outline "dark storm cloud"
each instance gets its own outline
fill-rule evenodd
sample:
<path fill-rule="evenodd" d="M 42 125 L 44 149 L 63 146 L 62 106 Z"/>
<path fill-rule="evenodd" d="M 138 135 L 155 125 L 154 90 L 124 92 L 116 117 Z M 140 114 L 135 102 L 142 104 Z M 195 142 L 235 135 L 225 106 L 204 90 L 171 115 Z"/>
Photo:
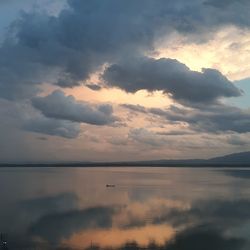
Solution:
<path fill-rule="evenodd" d="M 192 71 L 185 65 L 176 60 L 163 58 L 158 60 L 144 57 L 145 58 L 136 59 L 120 64 L 116 64 L 112 65 L 105 70 L 103 77 L 107 85 L 121 88 L 128 92 L 135 92 L 144 89 L 150 91 L 160 90 L 170 94 L 173 99 L 180 102 L 191 103 L 209 103 L 214 102 L 221 97 L 235 97 L 241 95 L 241 91 L 234 86 L 229 80 L 218 71 L 213 69 L 203 69 L 202 73 L 196 71 Z"/>
<path fill-rule="evenodd" d="M 115 122 L 117 118 L 113 117 L 113 110 L 112 106 L 108 104 L 96 105 L 91 105 L 87 103 L 81 102 L 77 102 L 73 96 L 66 96 L 61 90 L 57 90 L 45 97 L 37 97 L 32 99 L 32 105 L 43 113 L 46 117 L 64 120 L 68 120 L 74 122 L 86 123 L 96 125 L 106 125 Z"/>
<path fill-rule="evenodd" d="M 150 47 L 154 34 L 159 11 L 159 5 L 153 12 L 151 17 L 149 16 L 152 5 L 150 0 L 145 7 L 145 11 L 140 11 L 142 2 L 122 1 L 109 0 L 104 2 L 100 1 L 79 1 L 75 0 L 68 1 L 69 7 L 64 9 L 57 17 L 35 12 L 25 13 L 13 24 L 14 38 L 7 38 L 0 49 L 0 89 L 6 90 L 1 92 L 1 96 L 5 98 L 15 98 L 18 93 L 23 94 L 19 97 L 29 96 L 28 91 L 31 91 L 35 85 L 48 80 L 53 83 L 63 87 L 72 87 L 80 84 L 80 81 L 87 79 L 90 73 L 98 69 L 99 66 L 108 61 L 113 59 L 128 50 L 133 51 L 137 51 L 146 47 Z M 51 70 L 55 76 L 48 79 L 45 77 Z M 14 93 L 16 86 L 18 91 L 21 85 L 23 92 Z"/>
<path fill-rule="evenodd" d="M 201 40 L 213 29 L 222 25 L 233 24 L 248 27 L 250 23 L 248 1 L 244 5 L 239 4 L 237 11 L 222 11 L 213 6 L 211 0 L 206 4 L 201 0 L 183 1 L 185 0 L 169 1 L 161 0 L 157 1 L 151 0 L 129 0 L 125 1 L 109 0 L 104 1 L 94 0 L 69 0 L 68 5 L 56 16 L 50 16 L 45 13 L 34 12 L 22 13 L 21 17 L 12 25 L 12 35 L 5 39 L 0 50 L 0 96 L 4 98 L 24 98 L 34 94 L 36 90 L 36 85 L 46 81 L 64 87 L 72 87 L 78 85 L 89 77 L 90 73 L 95 71 L 105 63 L 113 63 L 125 55 L 142 55 L 145 51 L 153 49 L 154 41 L 176 30 L 188 36 L 198 32 Z M 199 75 L 193 73 L 195 81 L 213 79 L 217 80 L 222 77 L 217 71 L 205 70 L 203 74 Z M 173 74 L 178 73 L 181 68 L 185 71 L 185 66 L 173 64 L 168 71 L 173 70 Z M 221 93 L 219 88 L 219 95 L 231 96 L 235 90 L 229 88 L 226 92 Z M 137 86 L 127 88 L 135 92 Z M 217 87 L 211 83 L 211 88 Z M 180 93 L 176 93 L 177 99 Z M 216 97 L 212 93 L 211 98 Z"/>

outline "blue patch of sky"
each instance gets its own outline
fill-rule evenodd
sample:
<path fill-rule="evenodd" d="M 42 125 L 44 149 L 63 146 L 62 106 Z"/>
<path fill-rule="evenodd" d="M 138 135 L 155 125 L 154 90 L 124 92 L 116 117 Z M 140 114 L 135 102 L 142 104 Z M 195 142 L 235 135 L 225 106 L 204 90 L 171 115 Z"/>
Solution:
<path fill-rule="evenodd" d="M 242 96 L 234 98 L 228 98 L 226 101 L 226 103 L 231 104 L 237 106 L 241 108 L 248 109 L 250 108 L 250 77 L 248 78 L 236 81 L 234 81 L 234 83 L 239 89 L 243 90 L 243 92 Z"/>

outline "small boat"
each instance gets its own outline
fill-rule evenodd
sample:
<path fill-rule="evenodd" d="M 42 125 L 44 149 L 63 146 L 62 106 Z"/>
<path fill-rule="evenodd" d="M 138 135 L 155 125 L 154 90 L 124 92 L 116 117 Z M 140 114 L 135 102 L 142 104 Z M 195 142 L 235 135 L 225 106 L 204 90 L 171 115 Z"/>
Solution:
<path fill-rule="evenodd" d="M 115 187 L 115 185 L 113 184 L 106 184 L 106 187 Z"/>

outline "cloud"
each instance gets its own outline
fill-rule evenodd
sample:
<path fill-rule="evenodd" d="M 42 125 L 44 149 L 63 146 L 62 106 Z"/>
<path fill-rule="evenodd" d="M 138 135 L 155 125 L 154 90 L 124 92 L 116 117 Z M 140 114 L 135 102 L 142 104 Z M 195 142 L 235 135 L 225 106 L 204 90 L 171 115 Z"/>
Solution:
<path fill-rule="evenodd" d="M 121 104 L 120 106 L 124 108 L 128 109 L 134 112 L 147 113 L 147 111 L 145 107 L 138 104 L 137 105 L 129 104 Z"/>
<path fill-rule="evenodd" d="M 113 113 L 111 105 L 99 105 L 82 102 L 57 91 L 43 98 L 45 88 L 54 89 L 53 85 L 63 88 L 85 85 L 93 90 L 100 90 L 96 83 L 101 79 L 96 80 L 93 74 L 101 72 L 106 66 L 106 70 L 103 76 L 106 80 L 106 85 L 110 87 L 118 87 L 129 92 L 145 89 L 151 91 L 160 90 L 172 97 L 175 102 L 187 105 L 193 108 L 187 111 L 183 108 L 175 112 L 171 110 L 144 109 L 140 106 L 134 107 L 134 112 L 139 112 L 163 119 L 170 124 L 188 123 L 188 129 L 198 132 L 208 131 L 215 133 L 222 131 L 234 131 L 242 133 L 248 130 L 249 124 L 247 111 L 232 109 L 233 114 L 230 118 L 230 108 L 219 111 L 203 111 L 194 108 L 217 103 L 223 98 L 240 96 L 242 92 L 218 71 L 214 69 L 205 69 L 201 72 L 192 71 L 186 66 L 178 61 L 167 58 L 156 60 L 145 56 L 156 54 L 157 48 L 161 41 L 169 41 L 171 36 L 177 33 L 185 43 L 203 43 L 212 37 L 216 31 L 232 24 L 245 28 L 249 28 L 249 5 L 247 1 L 230 2 L 224 9 L 215 5 L 213 0 L 196 0 L 178 0 L 174 1 L 158 0 L 128 0 L 124 1 L 110 0 L 68 0 L 66 7 L 61 5 L 55 11 L 45 6 L 43 10 L 26 8 L 29 12 L 22 12 L 9 28 L 6 36 L 1 39 L 0 52 L 0 98 L 10 100 L 20 106 L 24 103 L 33 105 L 34 110 L 22 110 L 15 122 L 5 116 L 4 123 L 10 123 L 3 129 L 2 134 L 10 133 L 9 127 L 19 127 L 27 131 L 48 135 L 52 135 L 68 138 L 76 138 L 80 133 L 80 123 L 84 123 L 96 125 L 118 125 L 117 119 Z M 109 98 L 105 90 L 100 93 L 92 92 L 90 98 Z M 96 129 L 95 135 L 110 133 L 109 128 L 105 131 L 89 126 L 90 134 Z M 34 135 L 21 132 L 27 141 L 34 139 Z M 34 144 L 44 146 L 45 142 L 36 140 Z M 118 139 L 112 142 L 123 145 L 123 140 Z M 129 122 L 129 126 L 135 126 L 141 117 L 135 123 Z M 60 140 L 53 138 L 50 145 Z M 7 107 L 5 113 L 10 113 Z M 212 125 L 209 131 L 209 121 Z M 104 87 L 102 81 L 99 86 Z M 165 145 L 165 141 L 159 144 Z M 102 157 L 99 153 L 96 157 Z"/>
<path fill-rule="evenodd" d="M 203 69 L 203 72 L 192 71 L 185 65 L 176 60 L 164 58 L 156 60 L 152 58 L 142 57 L 141 58 L 133 59 L 127 62 L 126 61 L 120 64 L 114 64 L 108 67 L 104 72 L 103 77 L 107 85 L 121 88 L 128 92 L 135 92 L 142 89 L 150 91 L 162 90 L 165 93 L 169 94 L 176 101 L 190 104 L 201 103 L 208 103 L 215 102 L 222 97 L 236 97 L 241 95 L 241 91 L 237 87 L 218 71 L 213 69 Z"/>
<path fill-rule="evenodd" d="M 97 70 L 99 66 L 119 56 L 129 50 L 136 51 L 147 48 L 151 46 L 155 30 L 147 25 L 155 26 L 158 18 L 157 15 L 153 19 L 146 16 L 150 2 L 143 13 L 138 11 L 141 6 L 141 2 L 125 2 L 109 0 L 104 3 L 97 1 L 84 1 L 72 0 L 68 2 L 68 7 L 64 8 L 57 16 L 51 16 L 45 13 L 35 11 L 31 12 L 23 12 L 21 16 L 12 24 L 11 35 L 4 40 L 0 51 L 0 89 L 5 90 L 0 92 L 1 97 L 6 98 L 24 98 L 29 97 L 28 91 L 32 92 L 40 83 L 47 82 L 58 85 L 62 87 L 73 87 L 81 84 L 81 81 L 88 79 L 89 75 Z M 22 85 L 23 92 L 15 91 L 15 88 L 20 89 Z"/>
<path fill-rule="evenodd" d="M 101 90 L 102 87 L 100 85 L 96 84 L 86 84 L 86 88 L 87 87 L 94 91 L 98 91 Z"/>
<path fill-rule="evenodd" d="M 37 117 L 30 118 L 24 121 L 23 120 L 22 129 L 26 131 L 32 132 L 49 135 L 56 136 L 65 137 L 63 138 L 71 139 L 76 138 L 80 133 L 80 128 L 79 124 L 73 122 L 62 120 L 52 119 L 41 116 L 35 116 Z"/>
<path fill-rule="evenodd" d="M 128 138 L 126 137 L 117 137 L 113 136 L 113 137 L 107 139 L 107 142 L 113 145 L 118 146 L 123 146 L 128 145 Z"/>
<path fill-rule="evenodd" d="M 45 97 L 37 97 L 32 99 L 32 106 L 41 111 L 46 117 L 61 120 L 66 120 L 74 122 L 82 123 L 86 123 L 94 125 L 106 125 L 114 123 L 118 119 L 113 116 L 113 110 L 112 106 L 108 104 L 96 105 L 91 105 L 85 102 L 77 102 L 73 96 L 66 96 L 61 90 L 57 90 Z"/>
<path fill-rule="evenodd" d="M 238 5 L 247 4 L 248 2 L 248 0 L 219 0 L 221 1 L 213 0 L 208 0 L 203 3 L 209 5 L 219 8 L 223 8 L 230 7 L 232 5 Z"/>
<path fill-rule="evenodd" d="M 186 135 L 192 135 L 196 134 L 192 131 L 175 130 L 174 130 L 169 130 L 171 131 L 157 132 L 157 135 L 170 136 L 174 136 L 183 135 L 181 136 Z"/>
<path fill-rule="evenodd" d="M 211 31 L 225 25 L 233 24 L 245 27 L 250 25 L 248 2 L 246 1 L 242 4 L 237 4 L 237 12 L 231 9 L 222 12 L 221 9 L 215 8 L 212 0 L 204 4 L 204 0 L 193 0 L 188 2 L 183 0 L 171 1 L 160 0 L 156 2 L 152 0 L 121 1 L 109 0 L 104 2 L 96 0 L 89 1 L 68 0 L 68 6 L 59 8 L 59 12 L 56 16 L 37 11 L 23 12 L 19 18 L 11 25 L 9 36 L 5 38 L 0 49 L 0 97 L 9 99 L 26 98 L 33 94 L 39 84 L 46 82 L 64 87 L 73 87 L 79 85 L 89 78 L 90 74 L 96 71 L 106 63 L 112 64 L 127 55 L 142 55 L 149 51 L 154 51 L 154 46 L 156 41 L 177 31 L 185 36 L 191 36 L 197 33 L 201 36 L 196 36 L 195 41 L 200 42 L 211 35 Z M 199 75 L 193 73 L 194 77 L 202 80 L 223 78 L 217 71 L 205 70 L 203 74 Z M 185 67 L 176 64 L 172 67 L 178 66 L 173 73 L 178 73 L 181 68 L 185 71 Z M 229 88 L 224 95 L 231 96 Z"/>
<path fill-rule="evenodd" d="M 172 124 L 185 124 L 187 129 L 191 132 L 221 133 L 226 132 L 246 133 L 250 132 L 250 114 L 249 110 L 244 110 L 237 107 L 220 104 L 214 104 L 216 105 L 203 106 L 196 108 L 192 108 L 181 106 L 172 105 L 168 108 L 148 108 L 129 105 L 122 106 L 128 109 L 142 113 L 152 114 L 159 117 L 164 118 L 167 123 Z M 226 139 L 232 144 L 239 143 L 239 137 L 233 136 L 232 134 L 231 138 Z M 242 142 L 248 143 L 248 140 L 241 137 Z"/>
<path fill-rule="evenodd" d="M 241 146 L 250 145 L 250 139 L 249 135 L 245 134 L 241 135 L 235 134 L 231 134 L 233 135 L 228 136 L 227 140 L 229 144 L 236 146 Z"/>
<path fill-rule="evenodd" d="M 216 142 L 212 143 L 208 140 L 204 138 L 202 138 L 198 135 L 194 136 L 194 134 L 186 133 L 181 130 L 167 133 L 150 130 L 143 128 L 131 128 L 127 137 L 135 142 L 142 144 L 140 145 L 144 147 L 145 151 L 149 145 L 149 150 L 158 149 L 164 149 L 166 146 L 170 150 L 172 149 L 182 152 L 181 157 L 183 157 L 184 151 L 189 150 L 193 151 L 202 148 L 200 147 L 210 148 L 214 148 L 218 147 L 218 142 L 216 146 Z"/>
<path fill-rule="evenodd" d="M 158 136 L 153 132 L 143 128 L 134 128 L 136 129 L 131 129 L 129 133 L 129 138 L 140 143 L 154 147 L 161 147 L 170 143 L 169 142 L 165 137 Z"/>
<path fill-rule="evenodd" d="M 245 133 L 250 132 L 250 112 L 247 110 L 243 110 L 239 108 L 235 107 L 222 105 L 218 105 L 210 108 L 199 110 L 195 109 L 191 109 L 172 107 L 165 111 L 161 110 L 151 109 L 151 112 L 156 114 L 165 116 L 169 121 L 180 122 L 184 122 L 188 124 L 190 128 L 196 131 L 205 132 L 215 133 L 226 132 L 230 132 Z"/>
<path fill-rule="evenodd" d="M 31 132 L 38 133 L 46 135 L 58 136 L 69 139 L 76 138 L 80 133 L 80 124 L 78 123 L 65 120 L 60 120 L 46 117 L 37 110 L 32 107 L 29 102 L 14 102 L 2 99 L 0 99 L 0 115 L 5 118 L 3 123 L 2 121 L 3 129 L 1 130 L 3 138 L 3 134 L 11 135 L 13 129 L 22 130 L 27 132 Z M 19 138 L 21 140 L 20 142 L 22 145 L 25 138 Z M 8 143 L 9 142 L 5 142 L 7 148 Z M 16 133 L 17 138 L 19 137 Z"/>
<path fill-rule="evenodd" d="M 37 139 L 43 141 L 47 141 L 49 139 L 46 137 L 40 136 L 38 137 L 37 138 Z"/>

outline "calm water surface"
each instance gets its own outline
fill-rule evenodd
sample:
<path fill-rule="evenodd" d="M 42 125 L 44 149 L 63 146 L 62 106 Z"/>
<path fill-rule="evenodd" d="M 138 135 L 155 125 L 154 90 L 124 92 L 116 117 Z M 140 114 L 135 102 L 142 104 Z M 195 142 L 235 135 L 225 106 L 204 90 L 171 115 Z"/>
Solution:
<path fill-rule="evenodd" d="M 1 168 L 0 173 L 0 196 L 1 200 L 0 213 L 0 230 L 7 239 L 9 249 L 73 249 L 99 248 L 108 249 L 140 249 L 144 248 L 155 249 L 178 250 L 250 250 L 250 170 L 246 169 L 147 168 Z M 115 184 L 115 187 L 106 187 L 106 184 Z"/>

